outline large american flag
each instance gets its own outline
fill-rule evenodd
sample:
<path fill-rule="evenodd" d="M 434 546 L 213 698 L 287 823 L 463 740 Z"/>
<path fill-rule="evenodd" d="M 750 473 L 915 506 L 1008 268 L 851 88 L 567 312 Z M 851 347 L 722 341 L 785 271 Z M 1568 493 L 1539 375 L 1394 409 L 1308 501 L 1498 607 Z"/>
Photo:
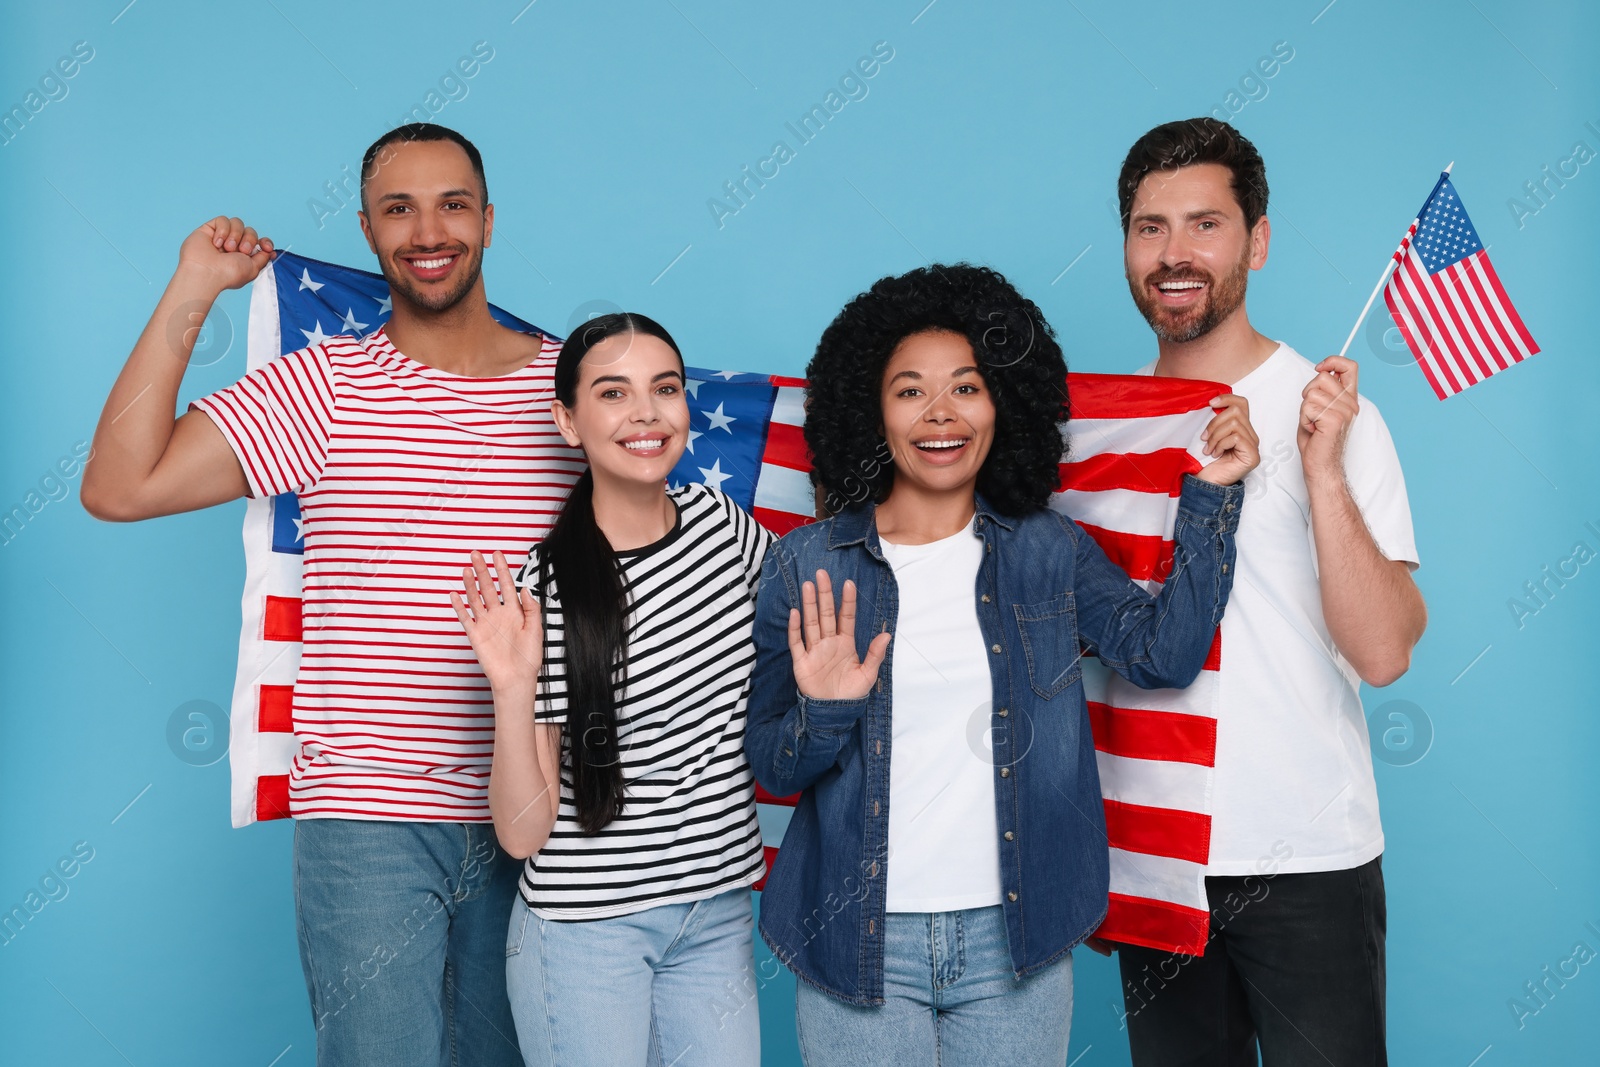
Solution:
<path fill-rule="evenodd" d="M 1141 691 L 1088 660 L 1084 674 L 1101 776 L 1111 858 L 1111 904 L 1102 937 L 1197 954 L 1204 949 L 1207 914 L 1203 877 L 1209 849 L 1211 777 L 1215 749 L 1219 644 L 1215 642 L 1201 679 L 1185 690 Z M 1153 591 L 1170 571 L 1177 498 L 1182 477 L 1204 465 L 1198 436 L 1211 416 L 1208 400 L 1228 390 L 1220 384 L 1143 376 L 1069 374 L 1072 452 L 1053 503 L 1076 519 L 1134 579 Z M 244 530 L 246 571 L 239 661 L 231 715 L 232 814 L 234 826 L 287 816 L 288 770 L 296 752 L 291 700 L 299 664 L 301 568 L 300 514 L 294 494 L 247 502 Z M 816 507 L 802 431 L 804 382 L 791 377 L 687 368 L 692 439 L 670 478 L 674 483 L 701 482 L 721 489 L 778 535 L 814 520 Z M 252 286 L 247 363 L 250 370 L 339 333 L 370 333 L 388 320 L 389 293 L 382 276 L 281 252 Z M 758 789 L 759 814 L 769 861 L 782 839 L 795 798 L 774 797 Z M 494 318 L 510 327 L 553 336 L 496 307 Z"/>
<path fill-rule="evenodd" d="M 1436 395 L 1442 400 L 1540 351 L 1507 295 L 1446 171 L 1394 254 L 1395 267 L 1384 290 L 1385 304 Z"/>

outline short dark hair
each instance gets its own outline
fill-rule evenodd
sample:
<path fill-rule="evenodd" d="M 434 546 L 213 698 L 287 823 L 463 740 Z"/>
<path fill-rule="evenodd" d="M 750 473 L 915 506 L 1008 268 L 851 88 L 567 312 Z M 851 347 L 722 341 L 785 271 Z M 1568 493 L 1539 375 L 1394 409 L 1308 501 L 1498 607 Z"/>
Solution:
<path fill-rule="evenodd" d="M 1252 228 L 1267 211 L 1268 189 L 1263 160 L 1253 144 L 1229 124 L 1208 116 L 1161 124 L 1141 136 L 1130 149 L 1122 165 L 1118 180 L 1118 193 L 1121 222 L 1125 237 L 1129 231 L 1132 202 L 1141 181 L 1152 172 L 1169 171 L 1196 164 L 1215 163 L 1227 167 L 1232 173 L 1232 190 L 1243 212 L 1247 228 Z"/>
<path fill-rule="evenodd" d="M 380 162 L 379 155 L 390 145 L 400 142 L 450 141 L 461 147 L 467 155 L 480 184 L 485 204 L 488 199 L 486 179 L 481 154 L 472 142 L 455 130 L 437 124 L 418 122 L 403 125 L 389 131 L 376 140 L 364 153 L 360 173 L 360 194 L 363 212 L 367 210 L 366 183 Z M 388 162 L 387 152 L 381 162 Z"/>
<path fill-rule="evenodd" d="M 886 499 L 894 481 L 894 461 L 881 434 L 883 376 L 891 354 L 906 337 L 929 331 L 947 331 L 966 338 L 994 402 L 996 416 L 993 443 L 978 476 L 976 489 L 1000 514 L 1019 515 L 1045 506 L 1058 487 L 1065 445 L 1059 424 L 1068 417 L 1067 364 L 1054 332 L 1037 305 L 1019 293 L 997 270 L 959 263 L 929 266 L 882 279 L 850 301 L 824 332 L 807 369 L 807 402 L 803 433 L 813 458 L 812 482 L 824 491 L 824 510 L 833 514 L 851 505 Z"/>

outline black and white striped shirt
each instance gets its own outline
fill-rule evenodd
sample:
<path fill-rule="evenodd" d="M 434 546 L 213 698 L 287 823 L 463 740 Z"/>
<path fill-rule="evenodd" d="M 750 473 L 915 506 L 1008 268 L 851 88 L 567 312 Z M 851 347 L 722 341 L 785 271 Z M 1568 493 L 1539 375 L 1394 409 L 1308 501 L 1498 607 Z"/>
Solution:
<path fill-rule="evenodd" d="M 579 829 L 573 799 L 569 744 L 563 739 L 561 809 L 546 845 L 526 861 L 520 886 L 523 899 L 540 917 L 567 920 L 607 918 L 666 904 L 703 899 L 759 879 L 763 869 L 762 841 L 756 814 L 753 778 L 742 749 L 754 654 L 752 639 L 755 590 L 772 536 L 725 494 L 698 483 L 668 493 L 677 508 L 677 524 L 661 541 L 618 555 L 630 601 L 626 679 L 616 702 L 626 799 L 622 813 L 596 835 Z M 536 716 L 543 722 L 565 722 L 565 634 L 557 587 L 541 588 L 537 547 L 516 578 L 540 596 L 547 642 Z"/>

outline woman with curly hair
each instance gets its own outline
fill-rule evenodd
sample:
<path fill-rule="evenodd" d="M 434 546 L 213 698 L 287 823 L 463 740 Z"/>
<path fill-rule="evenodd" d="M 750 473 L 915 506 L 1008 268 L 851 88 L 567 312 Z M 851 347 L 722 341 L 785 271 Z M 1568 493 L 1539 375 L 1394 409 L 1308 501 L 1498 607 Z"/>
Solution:
<path fill-rule="evenodd" d="M 808 369 L 807 440 L 829 518 L 791 532 L 769 551 L 756 604 L 756 667 L 744 745 L 758 782 L 775 795 L 801 794 L 762 896 L 761 936 L 798 977 L 797 1030 L 807 1064 L 1062 1064 L 1067 1053 L 1072 997 L 1071 950 L 1097 928 L 1108 907 L 1108 854 L 1099 783 L 1079 663 L 1082 642 L 1117 673 L 1146 688 L 1185 686 L 1200 672 L 1229 593 L 1244 476 L 1259 459 L 1242 398 L 1217 397 L 1204 449 L 1214 460 L 1182 484 L 1172 573 L 1154 597 L 1129 579 L 1070 518 L 1047 508 L 1065 449 L 1059 426 L 1067 411 L 1065 358 L 1040 310 L 993 270 L 958 263 L 883 279 L 850 302 L 824 333 Z"/>

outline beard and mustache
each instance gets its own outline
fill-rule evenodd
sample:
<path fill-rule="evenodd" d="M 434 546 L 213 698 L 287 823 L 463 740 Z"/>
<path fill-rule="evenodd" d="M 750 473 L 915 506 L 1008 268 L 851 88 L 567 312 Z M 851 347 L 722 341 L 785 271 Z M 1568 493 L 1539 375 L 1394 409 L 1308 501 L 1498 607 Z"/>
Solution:
<path fill-rule="evenodd" d="M 482 245 L 474 248 L 462 245 L 432 251 L 440 255 L 456 254 L 461 257 L 463 268 L 458 274 L 458 280 L 449 289 L 442 291 L 421 288 L 406 270 L 403 262 L 397 262 L 399 253 L 380 259 L 381 272 L 389 285 L 392 295 L 398 295 L 414 306 L 428 312 L 439 313 L 447 310 L 459 303 L 475 286 L 481 274 L 483 251 Z"/>
<path fill-rule="evenodd" d="M 1250 250 L 1248 245 L 1238 263 L 1220 281 L 1206 272 L 1191 266 L 1177 269 L 1159 268 L 1138 282 L 1128 276 L 1131 295 L 1137 307 L 1160 341 L 1180 343 L 1192 341 L 1210 332 L 1243 304 L 1248 281 Z M 1205 284 L 1204 298 L 1189 307 L 1173 309 L 1163 307 L 1150 288 L 1162 282 L 1197 281 Z"/>

